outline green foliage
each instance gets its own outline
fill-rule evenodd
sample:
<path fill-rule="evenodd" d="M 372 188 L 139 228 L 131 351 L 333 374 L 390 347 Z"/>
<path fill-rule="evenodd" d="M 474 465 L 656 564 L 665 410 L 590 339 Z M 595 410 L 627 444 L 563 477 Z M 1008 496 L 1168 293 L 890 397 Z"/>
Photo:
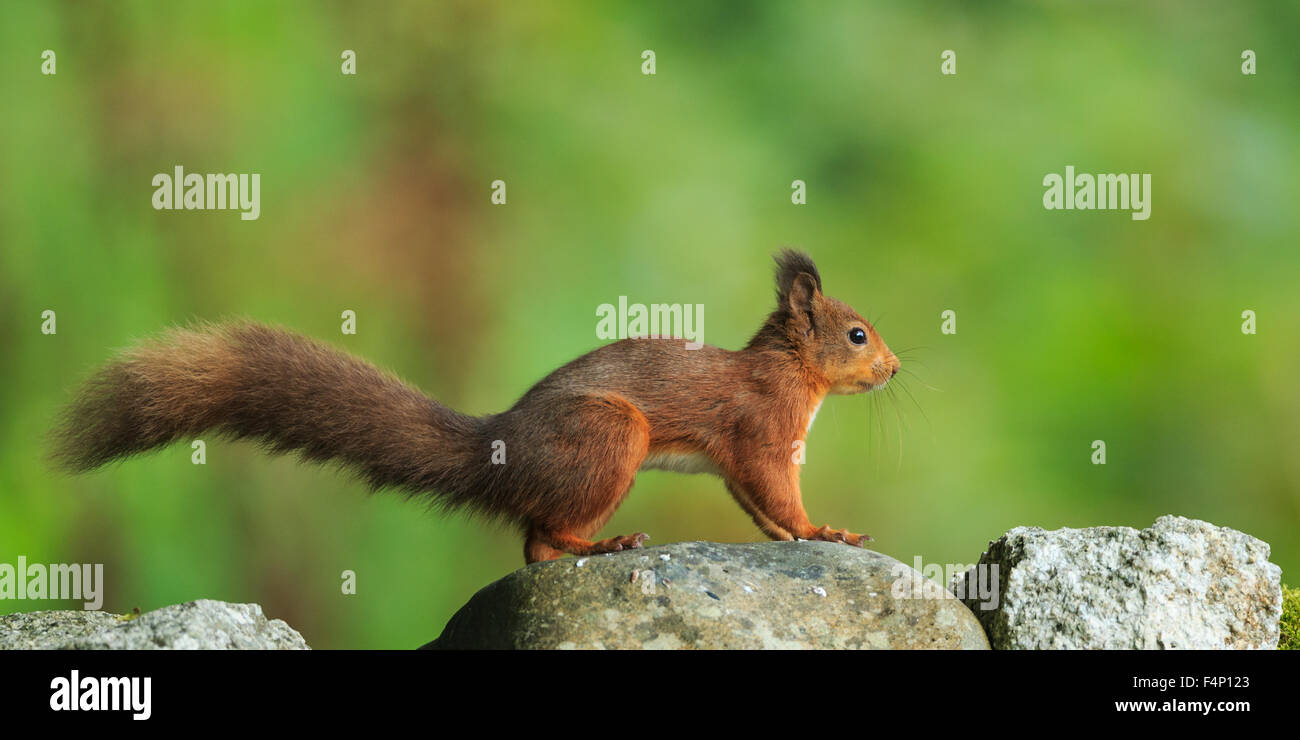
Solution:
<path fill-rule="evenodd" d="M 1281 620 L 1281 634 L 1278 649 L 1285 650 L 1300 650 L 1300 590 L 1283 584 L 1282 588 L 1283 592 L 1283 612 Z"/>

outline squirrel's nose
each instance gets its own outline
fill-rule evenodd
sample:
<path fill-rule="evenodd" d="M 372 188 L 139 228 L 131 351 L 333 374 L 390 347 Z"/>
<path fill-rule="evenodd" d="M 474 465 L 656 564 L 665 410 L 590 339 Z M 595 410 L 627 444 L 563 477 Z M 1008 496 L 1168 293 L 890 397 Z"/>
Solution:
<path fill-rule="evenodd" d="M 900 367 L 896 365 L 891 368 L 890 369 L 890 378 L 894 377 L 897 373 Z"/>

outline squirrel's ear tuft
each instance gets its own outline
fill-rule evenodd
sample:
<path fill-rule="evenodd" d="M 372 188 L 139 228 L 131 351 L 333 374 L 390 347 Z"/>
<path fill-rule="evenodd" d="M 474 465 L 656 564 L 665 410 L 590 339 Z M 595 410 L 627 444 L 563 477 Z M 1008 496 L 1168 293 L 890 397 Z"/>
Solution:
<path fill-rule="evenodd" d="M 793 321 L 797 331 L 803 334 L 811 333 L 814 327 L 815 307 L 822 290 L 820 276 L 816 266 L 809 256 L 801 252 L 784 249 L 775 258 L 777 267 L 776 276 L 778 300 L 778 310 L 787 312 Z"/>
<path fill-rule="evenodd" d="M 810 275 L 815 283 L 817 292 L 821 293 L 822 287 L 821 279 L 817 267 L 811 258 L 805 253 L 789 249 L 784 249 L 774 257 L 777 266 L 776 277 L 778 300 L 779 305 L 783 306 L 787 305 L 791 290 L 798 276 L 802 273 L 806 273 Z"/>

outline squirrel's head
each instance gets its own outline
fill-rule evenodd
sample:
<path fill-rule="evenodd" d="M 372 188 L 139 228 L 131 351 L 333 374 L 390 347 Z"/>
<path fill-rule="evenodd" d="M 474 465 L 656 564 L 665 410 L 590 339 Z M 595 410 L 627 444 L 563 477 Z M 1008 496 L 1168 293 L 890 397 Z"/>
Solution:
<path fill-rule="evenodd" d="M 900 369 L 900 361 L 866 320 L 847 304 L 823 294 L 820 275 L 812 259 L 804 253 L 784 249 L 776 258 L 777 268 L 776 274 L 778 306 L 768 322 L 781 330 L 803 360 L 824 375 L 829 384 L 829 393 L 838 394 L 862 393 L 884 385 Z"/>

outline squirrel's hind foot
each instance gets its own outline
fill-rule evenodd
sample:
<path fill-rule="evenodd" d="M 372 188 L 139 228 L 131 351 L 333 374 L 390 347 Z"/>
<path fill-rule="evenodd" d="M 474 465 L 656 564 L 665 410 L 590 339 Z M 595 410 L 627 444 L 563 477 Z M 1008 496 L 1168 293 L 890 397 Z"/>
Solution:
<path fill-rule="evenodd" d="M 545 531 L 533 528 L 529 531 L 525 547 L 525 558 L 528 563 L 557 559 L 566 553 L 578 556 L 585 556 L 610 553 L 630 549 L 638 549 L 650 537 L 645 533 L 639 532 L 634 534 L 618 536 L 594 542 L 582 538 L 572 534 Z"/>
<path fill-rule="evenodd" d="M 589 554 L 598 554 L 622 551 L 626 549 L 638 549 L 642 547 L 643 542 L 649 539 L 649 535 L 639 532 L 629 535 L 618 536 L 592 543 Z"/>

